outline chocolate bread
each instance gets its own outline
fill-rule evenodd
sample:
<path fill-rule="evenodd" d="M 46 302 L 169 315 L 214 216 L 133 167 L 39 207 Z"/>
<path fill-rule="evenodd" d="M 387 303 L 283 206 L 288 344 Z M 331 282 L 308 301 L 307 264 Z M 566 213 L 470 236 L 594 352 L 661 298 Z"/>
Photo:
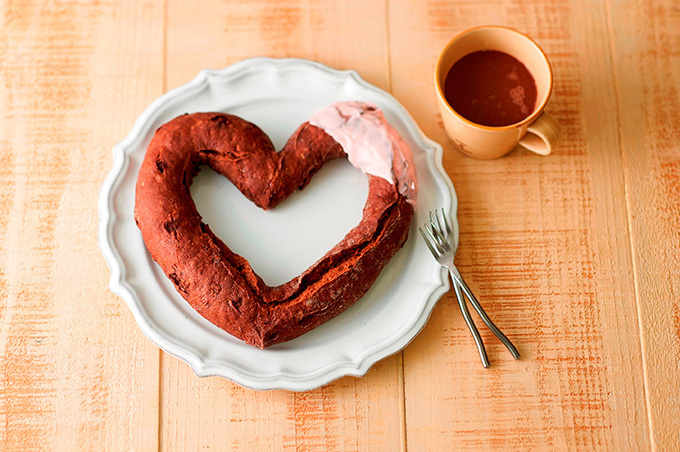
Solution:
<path fill-rule="evenodd" d="M 135 218 L 151 257 L 158 263 L 178 292 L 196 311 L 213 324 L 251 345 L 262 348 L 298 337 L 344 311 L 366 293 L 387 263 L 406 241 L 414 211 L 412 204 L 386 179 L 368 174 L 369 191 L 361 222 L 318 261 L 294 279 L 277 287 L 268 287 L 253 270 L 247 260 L 231 251 L 202 220 L 191 197 L 189 187 L 200 166 L 207 165 L 226 177 L 249 199 L 263 209 L 271 209 L 297 189 L 302 189 L 321 166 L 329 160 L 346 156 L 342 147 L 322 129 L 305 122 L 294 132 L 281 152 L 277 153 L 269 138 L 255 125 L 236 116 L 220 113 L 196 113 L 177 117 L 159 128 L 149 145 L 139 173 L 136 189 Z"/>

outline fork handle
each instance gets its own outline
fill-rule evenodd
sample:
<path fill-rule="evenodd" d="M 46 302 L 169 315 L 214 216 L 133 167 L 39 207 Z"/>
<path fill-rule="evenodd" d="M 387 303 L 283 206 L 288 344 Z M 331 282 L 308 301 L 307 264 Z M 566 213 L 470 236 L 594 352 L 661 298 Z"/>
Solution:
<path fill-rule="evenodd" d="M 507 337 L 490 319 L 460 273 L 454 266 L 450 271 L 455 284 L 460 286 L 476 311 L 487 326 L 507 348 L 516 360 L 520 358 L 520 354 L 512 343 Z"/>
<path fill-rule="evenodd" d="M 489 364 L 488 357 L 481 337 L 471 317 L 463 294 L 460 287 L 454 277 L 453 283 L 455 294 L 458 301 L 461 312 L 468 327 L 474 339 L 479 352 L 483 367 L 488 368 Z"/>

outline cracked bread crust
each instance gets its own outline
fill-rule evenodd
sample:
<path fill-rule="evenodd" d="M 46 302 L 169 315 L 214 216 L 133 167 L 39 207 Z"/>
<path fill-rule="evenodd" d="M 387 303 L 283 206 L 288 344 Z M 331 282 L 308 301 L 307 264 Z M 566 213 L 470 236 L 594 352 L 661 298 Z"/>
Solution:
<path fill-rule="evenodd" d="M 226 177 L 249 199 L 263 209 L 273 208 L 297 189 L 303 188 L 322 165 L 332 159 L 346 157 L 341 146 L 320 128 L 304 122 L 292 135 L 281 152 L 277 153 L 269 138 L 255 125 L 235 116 L 221 113 L 196 113 L 178 117 L 160 127 L 149 145 L 139 173 L 136 187 L 135 218 L 148 250 L 181 295 L 196 311 L 213 324 L 251 345 L 262 348 L 298 337 L 343 312 L 366 293 L 387 263 L 406 241 L 414 212 L 413 207 L 397 190 L 393 184 L 382 178 L 368 175 L 369 190 L 361 222 L 318 261 L 298 276 L 280 286 L 270 287 L 255 273 L 246 259 L 234 253 L 203 223 L 190 194 L 189 187 L 200 166 L 207 165 Z"/>

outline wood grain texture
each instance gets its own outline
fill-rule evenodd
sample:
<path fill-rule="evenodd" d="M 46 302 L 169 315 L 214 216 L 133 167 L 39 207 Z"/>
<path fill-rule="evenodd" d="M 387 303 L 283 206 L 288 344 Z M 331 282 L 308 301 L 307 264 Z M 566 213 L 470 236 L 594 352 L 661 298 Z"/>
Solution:
<path fill-rule="evenodd" d="M 0 6 L 0 121 L 1 139 L 0 194 L 0 449 L 21 451 L 70 450 L 152 450 L 157 448 L 158 390 L 158 350 L 140 333 L 123 302 L 107 290 L 109 272 L 97 247 L 97 201 L 101 184 L 112 163 L 111 148 L 122 139 L 145 104 L 160 94 L 162 34 L 161 10 L 153 3 L 132 1 L 71 4 L 35 1 L 4 1 Z"/>
<path fill-rule="evenodd" d="M 161 397 L 161 445 L 164 450 L 194 450 L 208 447 L 223 450 L 291 451 L 400 450 L 402 435 L 401 356 L 390 357 L 377 365 L 362 379 L 347 377 L 320 389 L 306 393 L 272 392 L 254 392 L 218 378 L 198 379 L 185 364 L 165 354 L 162 358 Z M 212 1 L 202 3 L 200 10 L 190 3 L 170 0 L 167 13 L 166 85 L 170 89 L 188 82 L 203 68 L 220 68 L 243 59 L 256 56 L 297 57 L 315 60 L 338 69 L 355 69 L 367 80 L 384 88 L 389 86 L 384 5 L 378 2 L 237 1 L 231 2 Z"/>
<path fill-rule="evenodd" d="M 680 77 L 680 9 L 675 1 L 660 1 L 651 3 L 642 1 L 611 2 L 609 21 L 618 108 L 617 113 L 626 182 L 631 240 L 635 264 L 639 314 L 642 333 L 651 432 L 655 450 L 663 451 L 680 449 L 680 302 Z"/>
<path fill-rule="evenodd" d="M 680 9 L 673 0 L 517 0 L 335 1 L 210 0 L 199 5 L 184 0 L 0 1 L 0 451 L 142 450 L 433 451 L 465 450 L 672 451 L 680 447 L 680 82 Z M 482 331 L 493 367 L 483 370 L 452 293 L 442 297 L 423 333 L 401 353 L 379 363 L 362 379 L 347 377 L 308 393 L 250 391 L 220 378 L 197 378 L 184 363 L 159 351 L 140 331 L 122 300 L 108 291 L 109 272 L 96 243 L 99 189 L 112 163 L 111 148 L 126 135 L 141 112 L 161 93 L 190 81 L 202 68 L 219 68 L 252 56 L 311 58 L 338 69 L 355 69 L 368 81 L 394 93 L 428 136 L 445 145 L 444 165 L 458 190 L 461 240 L 457 263 L 494 320 L 516 343 L 523 357 L 516 362 L 488 331 Z M 506 24 L 535 37 L 554 65 L 555 89 L 548 110 L 564 126 L 564 141 L 553 156 L 543 158 L 519 149 L 495 161 L 475 161 L 455 151 L 447 140 L 436 107 L 432 73 L 438 52 L 459 31 L 481 24 Z"/>
<path fill-rule="evenodd" d="M 389 10 L 390 41 L 393 90 L 429 135 L 445 145 L 444 164 L 458 191 L 461 240 L 457 263 L 498 324 L 514 339 L 524 357 L 515 362 L 489 332 L 484 332 L 493 368 L 484 370 L 451 293 L 441 300 L 424 332 L 404 352 L 407 440 L 408 450 L 647 450 L 649 442 L 632 264 L 627 225 L 625 194 L 616 116 L 601 113 L 617 110 L 604 3 L 569 1 L 486 2 L 483 8 L 460 2 L 429 1 L 421 5 L 392 2 Z M 439 50 L 459 31 L 481 24 L 501 24 L 520 29 L 536 39 L 551 59 L 555 74 L 554 97 L 548 109 L 564 127 L 564 141 L 555 154 L 545 159 L 519 149 L 496 161 L 476 161 L 460 155 L 447 141 L 437 114 L 432 73 Z"/>
<path fill-rule="evenodd" d="M 392 358 L 380 362 L 362 379 L 346 377 L 317 390 L 301 393 L 282 391 L 259 392 L 246 389 L 220 378 L 199 379 L 187 368 L 186 364 L 164 354 L 162 361 L 161 428 L 162 450 L 196 450 L 209 449 L 231 451 L 301 451 L 400 450 L 399 392 L 395 387 L 396 375 L 401 369 L 400 359 Z"/>

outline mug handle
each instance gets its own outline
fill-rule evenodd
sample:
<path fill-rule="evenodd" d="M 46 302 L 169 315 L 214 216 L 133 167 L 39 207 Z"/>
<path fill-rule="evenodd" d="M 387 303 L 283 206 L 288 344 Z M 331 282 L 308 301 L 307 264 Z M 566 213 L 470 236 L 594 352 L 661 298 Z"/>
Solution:
<path fill-rule="evenodd" d="M 527 134 L 518 143 L 528 150 L 541 155 L 549 155 L 557 144 L 561 136 L 561 128 L 557 121 L 549 114 L 544 112 L 527 128 Z"/>

